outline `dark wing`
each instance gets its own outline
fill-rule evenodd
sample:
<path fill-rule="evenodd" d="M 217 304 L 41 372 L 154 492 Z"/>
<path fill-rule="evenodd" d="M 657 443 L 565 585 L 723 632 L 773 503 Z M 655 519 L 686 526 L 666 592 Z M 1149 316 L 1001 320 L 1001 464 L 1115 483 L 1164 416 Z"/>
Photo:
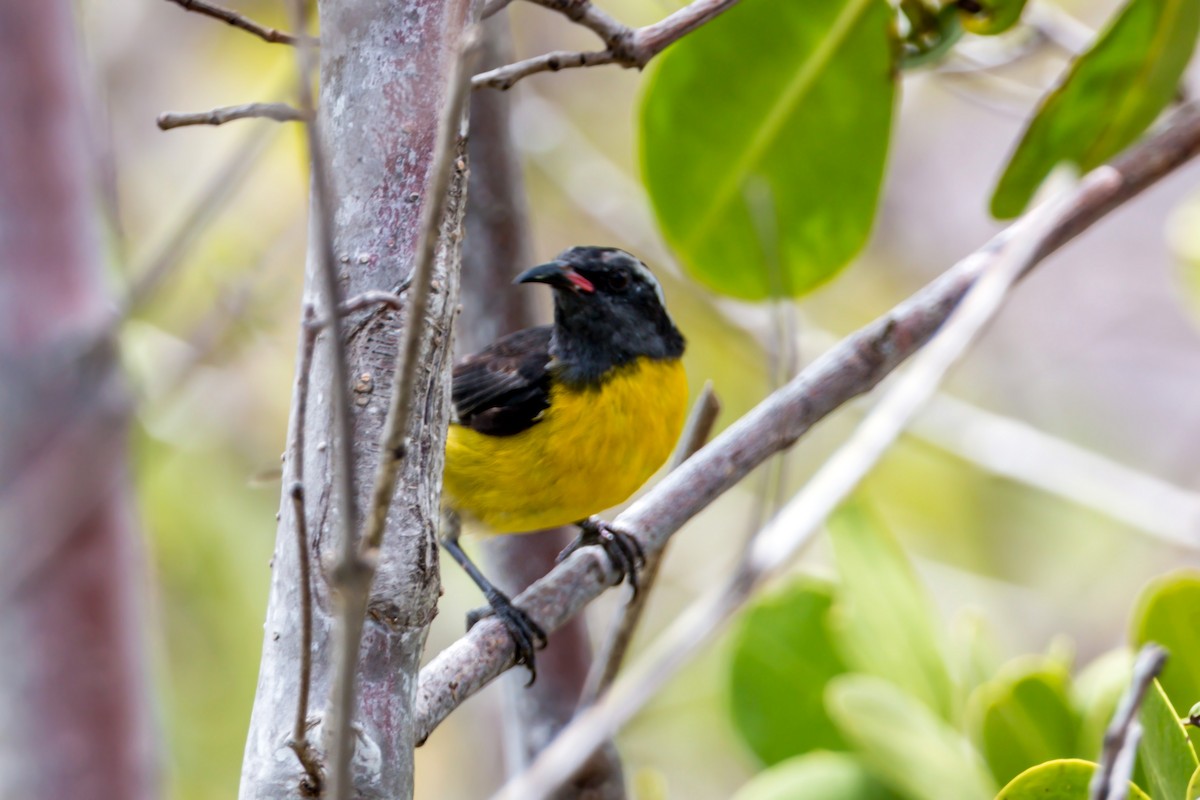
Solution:
<path fill-rule="evenodd" d="M 529 428 L 537 422 L 549 404 L 550 381 L 549 364 L 552 326 L 547 325 L 522 330 L 502 338 L 483 350 L 460 361 L 453 369 L 452 398 L 456 422 L 479 432 L 496 436 L 513 435 Z"/>

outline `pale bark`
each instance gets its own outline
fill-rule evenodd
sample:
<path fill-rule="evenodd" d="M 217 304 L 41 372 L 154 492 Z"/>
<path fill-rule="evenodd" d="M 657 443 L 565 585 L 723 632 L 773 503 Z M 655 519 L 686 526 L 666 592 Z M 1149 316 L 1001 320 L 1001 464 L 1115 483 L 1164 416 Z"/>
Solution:
<path fill-rule="evenodd" d="M 397 288 L 411 270 L 429 178 L 438 121 L 469 14 L 469 0 L 419 0 L 401 5 L 379 0 L 321 2 L 321 86 L 318 116 L 332 188 L 332 233 L 344 296 Z M 436 533 L 447 402 L 450 335 L 458 293 L 456 264 L 461 236 L 465 163 L 460 163 L 453 178 L 414 388 L 410 443 L 391 510 L 360 649 L 356 746 L 352 771 L 357 797 L 404 798 L 412 795 L 413 707 L 417 670 L 439 591 Z M 285 485 L 278 528 L 261 668 L 246 750 L 240 796 L 244 798 L 299 798 L 302 769 L 288 746 L 298 694 L 299 605 L 293 509 Z M 336 556 L 336 508 L 330 503 L 332 431 L 328 343 L 321 341 L 313 359 L 303 455 L 315 598 L 310 741 L 322 741 L 319 716 L 331 689 L 333 612 L 327 571 Z M 361 508 L 366 504 L 388 400 L 401 316 L 379 308 L 351 315 L 345 326 L 353 394 L 354 432 L 354 480 Z M 310 257 L 306 280 L 306 302 L 316 301 L 315 260 Z"/>
<path fill-rule="evenodd" d="M 0 0 L 0 155 L 0 608 L 0 772 L 3 797 L 136 800 L 158 796 L 141 628 L 144 567 L 132 516 L 126 448 L 129 402 L 116 369 L 111 341 L 95 341 L 112 310 L 105 289 L 93 198 L 95 174 L 72 5 L 64 0 Z"/>

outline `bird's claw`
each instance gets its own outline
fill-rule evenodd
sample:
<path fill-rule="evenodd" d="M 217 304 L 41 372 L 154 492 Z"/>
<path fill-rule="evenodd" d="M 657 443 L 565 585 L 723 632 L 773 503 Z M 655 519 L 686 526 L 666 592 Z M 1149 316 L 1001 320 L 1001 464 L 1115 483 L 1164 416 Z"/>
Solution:
<path fill-rule="evenodd" d="M 580 535 L 560 553 L 556 560 L 560 562 L 577 550 L 584 546 L 595 545 L 602 548 L 613 566 L 629 584 L 634 596 L 639 592 L 638 571 L 645 562 L 645 554 L 640 542 L 633 536 L 596 517 L 592 517 L 577 523 L 581 530 Z"/>
<path fill-rule="evenodd" d="M 509 598 L 498 592 L 493 596 L 487 597 L 491 607 L 471 610 L 467 615 L 467 630 L 488 616 L 496 616 L 502 621 L 514 645 L 516 665 L 524 665 L 529 669 L 530 676 L 526 686 L 532 685 L 536 679 L 535 651 L 545 647 L 547 643 L 547 636 L 543 628 L 534 621 L 525 611 L 513 604 Z"/>

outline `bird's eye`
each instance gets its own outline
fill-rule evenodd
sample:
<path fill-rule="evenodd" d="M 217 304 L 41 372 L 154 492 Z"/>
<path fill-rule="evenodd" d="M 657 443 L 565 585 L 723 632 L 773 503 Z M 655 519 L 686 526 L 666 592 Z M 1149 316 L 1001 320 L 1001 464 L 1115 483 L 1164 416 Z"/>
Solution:
<path fill-rule="evenodd" d="M 609 275 L 607 281 L 609 289 L 613 291 L 623 291 L 629 287 L 630 281 L 630 276 L 628 272 L 624 270 L 616 270 Z"/>

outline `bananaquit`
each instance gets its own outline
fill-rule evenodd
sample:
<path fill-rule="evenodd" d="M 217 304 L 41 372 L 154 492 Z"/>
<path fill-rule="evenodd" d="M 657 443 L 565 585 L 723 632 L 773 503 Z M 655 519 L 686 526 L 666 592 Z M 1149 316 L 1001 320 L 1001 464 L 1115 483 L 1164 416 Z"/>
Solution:
<path fill-rule="evenodd" d="M 568 552 L 582 545 L 599 544 L 636 589 L 636 571 L 641 554 L 636 541 L 591 515 L 625 501 L 667 460 L 682 430 L 687 404 L 686 376 L 680 360 L 686 343 L 666 312 L 661 286 L 642 261 L 616 248 L 581 246 L 565 250 L 552 261 L 521 273 L 514 282 L 548 284 L 554 291 L 554 324 L 519 330 L 458 363 L 453 370 L 453 416 L 447 439 L 443 491 L 448 523 L 441 543 L 484 593 L 495 614 L 504 622 L 517 648 L 517 661 L 534 671 L 534 649 L 545 644 L 545 632 L 484 577 L 458 544 L 460 515 L 499 535 L 573 524 L 583 532 Z"/>

